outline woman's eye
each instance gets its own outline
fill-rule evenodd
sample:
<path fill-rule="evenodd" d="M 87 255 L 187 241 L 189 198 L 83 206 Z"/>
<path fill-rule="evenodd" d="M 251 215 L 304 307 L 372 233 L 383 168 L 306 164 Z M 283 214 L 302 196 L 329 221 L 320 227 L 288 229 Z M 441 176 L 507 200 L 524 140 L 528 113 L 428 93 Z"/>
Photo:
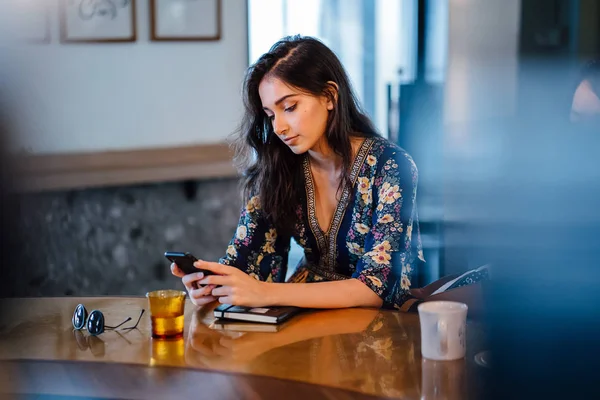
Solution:
<path fill-rule="evenodd" d="M 289 112 L 293 111 L 296 107 L 297 104 L 295 104 L 289 107 L 284 109 L 284 111 Z"/>
<path fill-rule="evenodd" d="M 269 116 L 267 116 L 270 122 L 271 121 L 272 122 L 273 121 L 275 116 L 273 115 Z"/>

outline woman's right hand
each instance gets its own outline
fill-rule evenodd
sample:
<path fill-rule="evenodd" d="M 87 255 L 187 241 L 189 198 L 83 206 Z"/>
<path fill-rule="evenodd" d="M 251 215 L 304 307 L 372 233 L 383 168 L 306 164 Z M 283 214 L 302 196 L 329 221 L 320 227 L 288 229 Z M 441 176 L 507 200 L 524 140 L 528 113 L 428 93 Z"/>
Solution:
<path fill-rule="evenodd" d="M 215 285 L 198 286 L 197 282 L 204 278 L 204 274 L 200 272 L 185 275 L 175 263 L 171 263 L 171 271 L 174 276 L 181 278 L 184 285 L 193 304 L 200 306 L 216 301 L 217 297 L 211 295 L 212 290 L 217 286 Z"/>

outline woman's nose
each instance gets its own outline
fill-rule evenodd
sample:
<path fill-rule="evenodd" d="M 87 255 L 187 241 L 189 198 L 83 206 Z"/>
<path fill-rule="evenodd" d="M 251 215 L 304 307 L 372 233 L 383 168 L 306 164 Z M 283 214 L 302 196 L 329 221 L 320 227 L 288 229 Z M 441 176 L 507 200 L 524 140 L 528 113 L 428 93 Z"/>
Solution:
<path fill-rule="evenodd" d="M 277 118 L 273 120 L 273 128 L 275 133 L 279 136 L 283 135 L 288 131 L 288 127 L 284 120 L 281 118 Z"/>

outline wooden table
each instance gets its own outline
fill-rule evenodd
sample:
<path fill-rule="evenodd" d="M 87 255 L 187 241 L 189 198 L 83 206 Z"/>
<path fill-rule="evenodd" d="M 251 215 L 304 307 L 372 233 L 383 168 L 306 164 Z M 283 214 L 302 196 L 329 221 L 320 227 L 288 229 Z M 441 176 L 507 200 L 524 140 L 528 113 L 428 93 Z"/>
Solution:
<path fill-rule="evenodd" d="M 108 325 L 119 323 L 129 316 L 136 318 L 142 308 L 147 308 L 147 299 L 136 297 L 102 297 L 80 298 L 59 298 L 4 299 L 0 301 L 0 394 L 40 394 L 121 398 L 230 398 L 388 398 L 421 399 L 434 394 L 446 399 L 463 399 L 469 397 L 468 380 L 474 376 L 470 371 L 482 368 L 474 365 L 473 355 L 484 348 L 473 337 L 482 335 L 478 324 L 468 323 L 468 355 L 466 359 L 449 362 L 422 360 L 420 353 L 420 333 L 418 315 L 372 309 L 348 309 L 305 312 L 285 323 L 275 332 L 256 332 L 234 326 L 224 328 L 215 323 L 211 307 L 200 309 L 190 303 L 186 305 L 184 338 L 176 340 L 151 339 L 149 317 L 146 313 L 136 331 L 108 331 L 97 337 L 89 337 L 85 331 L 74 331 L 71 324 L 72 313 L 78 303 L 83 303 L 88 310 L 99 309 L 104 313 Z"/>

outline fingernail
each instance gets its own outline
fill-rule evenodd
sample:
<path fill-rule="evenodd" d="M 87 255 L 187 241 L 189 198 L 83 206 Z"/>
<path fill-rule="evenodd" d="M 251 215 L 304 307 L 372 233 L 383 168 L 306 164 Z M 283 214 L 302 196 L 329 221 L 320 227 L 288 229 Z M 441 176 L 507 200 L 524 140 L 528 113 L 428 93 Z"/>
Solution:
<path fill-rule="evenodd" d="M 204 275 L 201 271 L 200 273 L 198 273 L 197 277 L 199 278 L 197 279 L 201 279 L 205 276 Z"/>

